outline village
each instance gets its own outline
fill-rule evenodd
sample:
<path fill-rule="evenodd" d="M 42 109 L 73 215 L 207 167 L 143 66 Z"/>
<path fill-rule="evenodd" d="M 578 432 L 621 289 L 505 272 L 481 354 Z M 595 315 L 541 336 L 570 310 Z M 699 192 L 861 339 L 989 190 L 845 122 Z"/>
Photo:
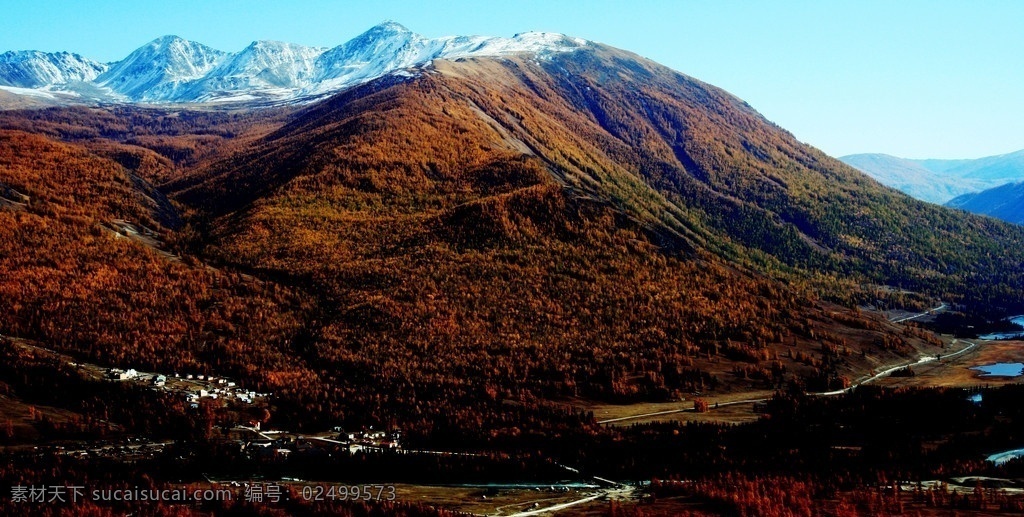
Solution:
<path fill-rule="evenodd" d="M 326 431 L 314 433 L 295 433 L 291 431 L 267 428 L 259 421 L 252 420 L 221 429 L 222 434 L 250 457 L 285 459 L 294 452 L 309 453 L 346 451 L 351 454 L 364 453 L 378 453 L 388 451 L 417 452 L 422 451 L 404 451 L 400 445 L 401 431 L 396 429 L 386 431 L 370 428 L 346 432 L 340 425 Z M 141 371 L 135 368 L 102 367 L 97 365 L 68 361 L 70 365 L 108 382 L 133 383 L 155 390 L 176 394 L 193 410 L 198 410 L 203 400 L 224 405 L 237 404 L 247 406 L 268 402 L 273 394 L 253 391 L 226 377 L 203 373 L 165 373 Z M 136 438 L 129 438 L 121 443 L 102 444 L 86 449 L 60 449 L 65 454 L 79 456 L 100 456 L 127 459 L 137 459 L 162 453 L 165 446 L 174 442 L 153 442 Z"/>
<path fill-rule="evenodd" d="M 239 425 L 229 430 L 229 435 L 249 457 L 285 459 L 295 452 L 311 454 L 340 452 L 352 454 L 365 453 L 381 453 L 386 451 L 417 452 L 403 450 L 400 445 L 401 432 L 397 430 L 383 431 L 370 428 L 355 432 L 346 432 L 340 427 L 336 427 L 329 431 L 314 433 L 295 433 L 283 430 L 261 429 L 259 422 L 252 422 L 248 425 Z"/>
<path fill-rule="evenodd" d="M 400 449 L 401 432 L 397 430 L 383 431 L 370 428 L 354 432 L 347 432 L 339 426 L 324 432 L 309 434 L 292 433 L 288 431 L 263 428 L 260 421 L 249 421 L 223 430 L 226 436 L 237 443 L 243 451 L 254 457 L 287 458 L 293 451 L 308 452 L 323 449 L 334 451 L 342 449 L 352 454 L 363 452 L 380 452 Z M 133 368 L 107 368 L 104 379 L 113 382 L 132 382 L 147 386 L 151 389 L 175 393 L 181 396 L 191 409 L 198 409 L 202 400 L 219 401 L 224 404 L 235 403 L 249 405 L 263 401 L 271 397 L 273 393 L 260 393 L 238 386 L 236 382 L 225 377 L 206 374 L 168 374 L 140 371 Z M 90 365 L 74 365 L 81 367 Z"/>
<path fill-rule="evenodd" d="M 179 393 L 192 409 L 198 409 L 200 400 L 205 398 L 213 400 L 222 399 L 226 401 L 236 401 L 243 404 L 252 404 L 258 400 L 269 397 L 271 393 L 258 393 L 238 386 L 237 383 L 226 378 L 203 374 L 168 374 L 144 372 L 131 368 L 124 369 L 118 368 L 108 368 L 105 373 L 105 378 L 111 381 L 140 383 L 148 386 L 155 390 Z"/>

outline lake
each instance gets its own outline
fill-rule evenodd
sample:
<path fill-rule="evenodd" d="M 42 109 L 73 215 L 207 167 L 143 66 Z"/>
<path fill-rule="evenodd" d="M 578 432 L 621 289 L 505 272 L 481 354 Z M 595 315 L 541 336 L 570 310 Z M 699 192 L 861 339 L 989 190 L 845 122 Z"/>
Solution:
<path fill-rule="evenodd" d="M 997 363 L 973 367 L 971 369 L 983 372 L 981 377 L 1017 377 L 1024 374 L 1024 363 Z"/>
<path fill-rule="evenodd" d="M 1007 462 L 1018 458 L 1024 455 L 1024 449 L 1017 449 L 994 454 L 987 457 L 987 460 L 996 464 L 997 465 L 1001 465 Z"/>

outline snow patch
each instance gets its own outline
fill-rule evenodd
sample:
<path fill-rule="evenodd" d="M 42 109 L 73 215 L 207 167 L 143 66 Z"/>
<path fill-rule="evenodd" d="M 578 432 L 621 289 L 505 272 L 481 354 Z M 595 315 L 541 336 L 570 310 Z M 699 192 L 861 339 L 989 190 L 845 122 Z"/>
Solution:
<path fill-rule="evenodd" d="M 56 99 L 56 96 L 48 91 L 41 89 L 25 88 L 5 86 L 0 86 L 0 90 L 19 95 L 31 97 L 50 99 Z"/>

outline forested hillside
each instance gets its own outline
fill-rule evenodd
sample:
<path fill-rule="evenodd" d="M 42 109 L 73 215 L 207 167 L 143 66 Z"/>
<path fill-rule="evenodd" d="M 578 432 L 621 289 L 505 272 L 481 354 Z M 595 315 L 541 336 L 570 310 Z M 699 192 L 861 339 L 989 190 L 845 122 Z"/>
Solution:
<path fill-rule="evenodd" d="M 277 394 L 276 417 L 299 426 L 398 424 L 418 439 L 470 443 L 592 430 L 593 419 L 552 404 L 574 399 L 619 402 L 676 400 L 699 393 L 798 387 L 813 391 L 839 388 L 876 366 L 941 350 L 927 332 L 890 325 L 881 315 L 856 309 L 862 303 L 925 309 L 936 297 L 993 315 L 1019 302 L 1021 229 L 913 201 L 800 143 L 727 93 L 621 51 L 600 47 L 540 61 L 514 57 L 441 62 L 416 77 L 386 77 L 306 108 L 252 113 L 115 108 L 79 108 L 4 113 L 5 249 L 4 332 L 111 365 L 130 364 L 185 370 L 211 369 Z M 920 291 L 912 296 L 884 285 Z"/>

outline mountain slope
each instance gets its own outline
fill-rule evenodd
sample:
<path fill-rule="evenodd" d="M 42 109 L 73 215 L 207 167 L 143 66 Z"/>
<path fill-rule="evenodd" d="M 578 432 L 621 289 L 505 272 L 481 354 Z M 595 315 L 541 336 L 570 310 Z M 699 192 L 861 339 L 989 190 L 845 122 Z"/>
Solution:
<path fill-rule="evenodd" d="M 794 374 L 810 386 L 835 386 L 867 364 L 929 348 L 921 342 L 893 340 L 887 323 L 822 301 L 820 295 L 852 306 L 885 300 L 891 290 L 870 288 L 873 283 L 919 290 L 987 312 L 1019 304 L 1022 229 L 912 200 L 799 142 L 730 94 L 625 52 L 596 46 L 539 60 L 523 57 L 439 60 L 419 75 L 378 79 L 297 112 L 290 122 L 249 148 L 169 185 L 175 198 L 200 212 L 193 248 L 215 263 L 308 288 L 324 312 L 310 361 L 323 365 L 327 384 L 346 385 L 334 372 L 357 369 L 401 398 L 424 398 L 423 392 L 453 390 L 450 375 L 479 380 L 496 399 L 516 394 L 634 400 L 712 389 L 735 389 L 737 381 L 765 387 Z M 804 348 L 823 335 L 826 343 L 820 354 Z"/>
<path fill-rule="evenodd" d="M 51 110 L 25 126 L 82 142 L 66 143 L 20 131 L 0 131 L 0 199 L 0 241 L 4 244 L 0 331 L 103 364 L 189 371 L 214 371 L 276 395 L 275 418 L 297 425 L 401 425 L 403 432 L 464 445 L 551 431 L 581 433 L 596 428 L 591 418 L 550 406 L 549 400 L 570 397 L 615 401 L 674 400 L 693 392 L 771 388 L 793 381 L 812 388 L 841 386 L 844 378 L 917 352 L 936 353 L 937 347 L 878 318 L 818 301 L 800 290 L 740 269 L 707 255 L 678 254 L 670 248 L 675 238 L 619 209 L 614 202 L 563 188 L 547 162 L 465 100 L 468 87 L 429 75 L 439 89 L 422 90 L 405 83 L 374 84 L 292 116 L 290 124 L 214 167 L 248 166 L 280 165 L 289 158 L 270 151 L 297 152 L 308 175 L 291 177 L 287 187 L 265 191 L 245 209 L 217 219 L 213 236 L 200 231 L 213 209 L 195 211 L 180 231 L 164 225 L 118 148 L 99 147 L 79 130 L 63 133 L 72 121 L 90 120 L 110 138 L 120 126 L 130 133 L 193 128 L 198 135 L 212 132 L 204 116 L 239 134 L 247 131 L 226 115 L 118 108 Z M 319 149 L 291 147 L 305 141 L 318 141 Z"/>
<path fill-rule="evenodd" d="M 350 386 L 346 376 L 357 370 L 398 399 L 443 406 L 466 395 L 451 377 L 473 379 L 490 393 L 487 399 L 580 397 L 620 401 L 669 398 L 693 391 L 737 389 L 737 385 L 773 386 L 793 377 L 813 387 L 837 386 L 864 367 L 932 348 L 918 337 L 896 338 L 886 321 L 817 300 L 794 275 L 792 286 L 754 269 L 758 260 L 778 262 L 764 252 L 742 246 L 748 241 L 778 252 L 789 246 L 812 248 L 806 237 L 738 198 L 717 192 L 704 181 L 727 183 L 738 179 L 700 169 L 696 147 L 686 169 L 669 146 L 648 122 L 635 133 L 651 138 L 637 147 L 626 139 L 633 131 L 607 113 L 599 119 L 574 92 L 587 91 L 577 69 L 595 70 L 594 63 L 574 53 L 548 62 L 517 58 L 440 61 L 421 76 L 376 80 L 297 113 L 291 122 L 252 147 L 171 185 L 174 197 L 200 212 L 195 248 L 214 263 L 309 289 L 323 313 L 307 360 L 324 367 L 320 379 L 330 386 Z M 618 85 L 608 76 L 591 85 L 610 97 L 594 101 L 594 108 L 642 83 L 659 83 L 666 91 L 649 91 L 653 114 L 683 116 L 658 95 L 687 96 L 695 138 L 702 135 L 697 113 L 712 113 L 707 127 L 732 118 L 754 124 L 755 112 L 725 93 L 682 76 L 654 77 L 665 70 L 612 49 L 600 49 L 588 58 L 631 78 Z M 707 206 L 724 205 L 713 214 L 683 201 L 693 198 Z M 764 231 L 731 234 L 733 224 Z M 726 214 L 722 228 L 708 223 Z M 453 393 L 442 401 L 429 393 Z M 773 182 L 749 178 L 755 186 Z"/>
<path fill-rule="evenodd" d="M 347 93 L 313 109 L 257 149 L 178 186 L 184 199 L 219 211 L 274 204 L 263 197 L 301 177 L 305 183 L 324 181 L 354 190 L 314 190 L 300 195 L 319 198 L 316 203 L 342 202 L 327 192 L 345 192 L 359 198 L 360 188 L 371 188 L 376 203 L 394 203 L 392 189 L 437 188 L 435 168 L 459 168 L 438 157 L 393 178 L 368 162 L 358 169 L 375 170 L 374 180 L 343 179 L 349 157 L 382 150 L 348 149 L 348 133 L 327 132 L 328 122 L 354 111 L 360 113 L 343 126 L 353 133 L 385 131 L 410 132 L 398 122 L 379 120 L 407 91 L 424 96 L 420 102 L 455 102 L 486 122 L 514 155 L 529 156 L 578 196 L 603 200 L 659 235 L 667 246 L 703 250 L 762 271 L 783 269 L 816 282 L 824 270 L 856 282 L 892 284 L 970 299 L 989 296 L 972 287 L 978 266 L 1018 283 L 1016 247 L 1024 238 L 1019 229 L 914 201 L 883 187 L 781 131 L 742 102 L 724 92 L 627 53 L 601 46 L 536 61 L 525 59 L 475 59 L 437 62 L 437 72 L 413 79 L 380 81 Z M 413 149 L 401 148 L 378 156 L 420 155 Z M 1017 299 L 999 287 L 997 297 Z M 941 242 L 963 243 L 952 250 Z"/>
<path fill-rule="evenodd" d="M 974 213 L 991 216 L 1016 224 L 1024 224 L 1024 182 L 1010 183 L 980 192 L 962 195 L 954 198 L 945 205 Z"/>

